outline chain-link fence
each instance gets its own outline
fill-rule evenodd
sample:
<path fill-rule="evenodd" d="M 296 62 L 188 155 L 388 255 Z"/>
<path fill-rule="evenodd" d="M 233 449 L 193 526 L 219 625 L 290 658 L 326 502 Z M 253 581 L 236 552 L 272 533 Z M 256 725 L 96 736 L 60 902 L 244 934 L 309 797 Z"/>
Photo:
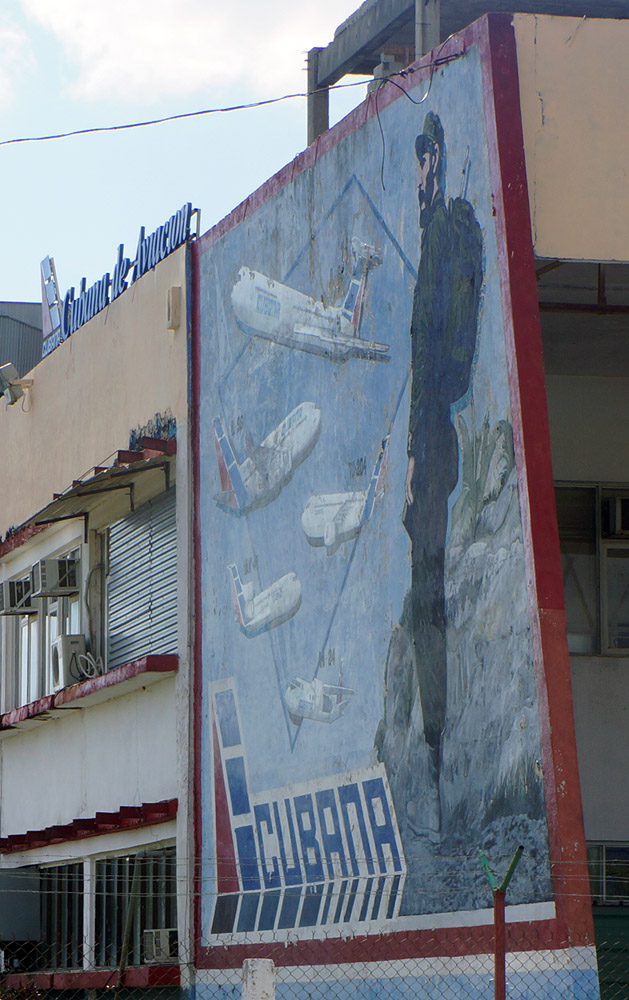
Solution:
<path fill-rule="evenodd" d="M 309 940 L 263 941 L 238 934 L 237 941 L 210 940 L 190 954 L 173 928 L 144 929 L 139 936 L 121 911 L 114 928 L 115 941 L 108 952 L 78 932 L 79 911 L 70 915 L 45 942 L 2 941 L 0 953 L 0 999 L 11 1000 L 74 994 L 94 1000 L 102 995 L 167 1000 L 191 991 L 197 1000 L 355 1000 L 462 1000 L 493 1000 L 496 996 L 496 963 L 493 926 L 362 936 L 317 936 Z M 629 1000 L 629 940 L 597 941 L 597 948 L 544 947 L 543 937 L 533 924 L 508 927 L 505 961 L 505 996 L 511 1000 L 596 1000 Z M 262 983 L 261 992 L 247 992 L 247 966 L 253 961 L 253 986 Z"/>

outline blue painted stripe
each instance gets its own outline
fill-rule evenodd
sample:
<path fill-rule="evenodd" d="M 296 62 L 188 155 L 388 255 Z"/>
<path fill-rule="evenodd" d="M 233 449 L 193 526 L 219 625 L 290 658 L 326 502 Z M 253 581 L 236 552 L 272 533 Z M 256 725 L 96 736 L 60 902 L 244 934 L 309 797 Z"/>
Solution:
<path fill-rule="evenodd" d="M 233 815 L 238 816 L 250 813 L 250 808 L 244 758 L 242 757 L 229 758 L 225 763 Z"/>
<path fill-rule="evenodd" d="M 215 693 L 215 700 L 223 748 L 237 746 L 241 744 L 241 739 L 235 700 L 233 690 L 229 689 Z"/>

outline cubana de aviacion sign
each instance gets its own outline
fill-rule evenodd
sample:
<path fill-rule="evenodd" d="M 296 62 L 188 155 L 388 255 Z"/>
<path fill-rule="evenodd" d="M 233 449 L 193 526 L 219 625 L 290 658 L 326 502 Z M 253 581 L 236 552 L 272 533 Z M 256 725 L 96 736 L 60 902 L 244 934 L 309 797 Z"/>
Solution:
<path fill-rule="evenodd" d="M 189 239 L 193 204 L 188 202 L 150 235 L 145 235 L 145 226 L 140 228 L 135 260 L 125 257 L 124 244 L 119 245 L 113 273 L 107 272 L 88 288 L 85 277 L 81 279 L 78 296 L 73 285 L 66 293 L 59 312 L 59 323 L 43 341 L 42 358 L 46 356 L 73 333 L 121 295 L 129 286 Z M 131 278 L 127 277 L 132 268 Z"/>

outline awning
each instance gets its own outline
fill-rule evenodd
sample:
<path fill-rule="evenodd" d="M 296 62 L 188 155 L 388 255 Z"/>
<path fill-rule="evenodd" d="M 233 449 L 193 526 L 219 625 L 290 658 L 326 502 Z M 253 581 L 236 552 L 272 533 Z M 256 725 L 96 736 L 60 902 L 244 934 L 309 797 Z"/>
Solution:
<path fill-rule="evenodd" d="M 161 447 L 146 448 L 141 451 L 119 451 L 110 467 L 95 467 L 91 476 L 76 482 L 62 493 L 54 495 L 52 501 L 21 525 L 17 533 L 52 523 L 75 518 L 83 518 L 85 526 L 85 538 L 90 528 L 101 528 L 120 519 L 171 486 L 174 479 L 175 441 L 158 442 Z M 162 446 L 169 446 L 167 455 Z"/>

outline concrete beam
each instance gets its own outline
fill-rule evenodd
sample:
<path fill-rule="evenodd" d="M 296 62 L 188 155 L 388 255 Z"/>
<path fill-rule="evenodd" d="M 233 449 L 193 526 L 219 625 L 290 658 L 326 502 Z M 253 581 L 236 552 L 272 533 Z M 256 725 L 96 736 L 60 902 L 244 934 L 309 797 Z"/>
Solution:
<path fill-rule="evenodd" d="M 319 56 L 323 49 L 319 48 L 314 48 L 309 51 L 307 61 L 307 87 L 308 91 L 307 106 L 307 145 L 312 144 L 318 136 L 329 128 L 329 92 L 327 88 L 319 89 L 318 76 Z"/>
<path fill-rule="evenodd" d="M 332 42 L 319 53 L 318 86 L 332 85 L 348 73 L 373 74 L 373 69 L 380 61 L 379 54 L 381 50 L 396 32 L 405 25 L 413 25 L 415 0 L 381 0 L 362 9 L 346 21 L 346 26 L 339 30 Z"/>

